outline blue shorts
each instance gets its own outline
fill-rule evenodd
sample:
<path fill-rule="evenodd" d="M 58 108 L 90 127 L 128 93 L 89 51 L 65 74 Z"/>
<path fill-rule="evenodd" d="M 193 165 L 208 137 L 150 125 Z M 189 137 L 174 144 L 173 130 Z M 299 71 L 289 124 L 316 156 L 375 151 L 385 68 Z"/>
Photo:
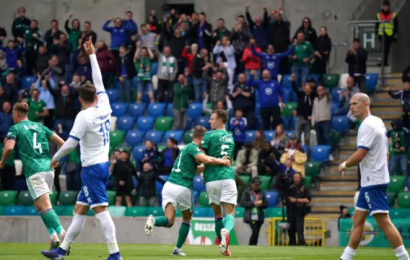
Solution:
<path fill-rule="evenodd" d="M 82 168 L 81 178 L 82 182 L 82 188 L 78 196 L 77 203 L 78 204 L 90 206 L 91 209 L 98 206 L 108 206 L 108 198 L 106 190 L 106 183 L 108 182 L 109 174 L 109 166 L 108 162 L 89 166 Z"/>
<path fill-rule="evenodd" d="M 143 94 L 147 92 L 153 92 L 153 85 L 151 81 L 138 81 L 137 93 L 139 93 Z"/>
<path fill-rule="evenodd" d="M 370 212 L 370 216 L 377 213 L 389 213 L 389 205 L 387 199 L 387 195 L 386 193 L 388 184 L 384 185 L 378 185 L 366 187 L 362 187 L 359 194 L 355 209 L 357 210 Z"/>

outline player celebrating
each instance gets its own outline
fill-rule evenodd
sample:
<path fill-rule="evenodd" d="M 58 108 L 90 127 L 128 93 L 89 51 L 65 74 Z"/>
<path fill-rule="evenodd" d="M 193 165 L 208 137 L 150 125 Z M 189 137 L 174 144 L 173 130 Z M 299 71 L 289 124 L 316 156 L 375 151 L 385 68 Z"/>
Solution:
<path fill-rule="evenodd" d="M 89 84 L 85 84 L 79 87 L 79 97 L 83 110 L 78 114 L 76 118 L 68 140 L 64 145 L 55 155 L 52 160 L 51 165 L 56 167 L 60 158 L 68 154 L 80 143 L 82 168 L 82 187 L 75 206 L 73 219 L 65 238 L 61 245 L 58 249 L 49 251 L 42 251 L 42 254 L 48 258 L 58 260 L 63 259 L 69 247 L 82 230 L 86 219 L 86 215 L 89 208 L 93 210 L 102 227 L 110 256 L 109 255 L 108 260 L 117 260 L 122 259 L 120 255 L 117 243 L 114 223 L 107 209 L 108 203 L 108 199 L 105 186 L 109 176 L 108 156 L 109 150 L 109 142 L 110 116 L 112 111 L 110 106 L 108 97 L 103 86 L 101 72 L 96 57 L 91 37 L 83 46 L 91 61 L 93 81 L 95 85 Z"/>
<path fill-rule="evenodd" d="M 15 125 L 11 126 L 7 135 L 7 139 L 0 164 L 0 169 L 3 169 L 6 161 L 12 153 L 16 143 L 23 164 L 26 181 L 28 187 L 35 206 L 44 224 L 47 228 L 50 236 L 50 249 L 58 248 L 60 243 L 57 234 L 64 240 L 65 231 L 61 225 L 58 217 L 52 208 L 49 196 L 52 189 L 54 178 L 54 169 L 50 169 L 49 140 L 60 148 L 65 142 L 57 135 L 41 124 L 29 121 L 28 119 L 29 107 L 26 101 L 14 104 L 12 117 Z"/>
<path fill-rule="evenodd" d="M 204 176 L 204 180 L 210 204 L 213 210 L 215 219 L 215 231 L 220 242 L 220 247 L 221 253 L 227 256 L 231 255 L 228 249 L 229 241 L 229 232 L 233 229 L 235 221 L 234 216 L 235 208 L 237 200 L 237 190 L 234 172 L 232 167 L 227 168 L 219 165 L 210 165 L 205 167 Z M 229 158 L 233 158 L 234 146 L 234 141 L 232 137 L 224 128 L 228 118 L 227 112 L 221 109 L 217 109 L 212 112 L 209 123 L 213 131 L 206 133 L 204 138 L 201 144 L 201 148 L 205 151 L 208 156 L 219 157 L 228 156 Z M 225 212 L 225 220 L 223 217 L 222 205 Z"/>
<path fill-rule="evenodd" d="M 341 260 L 352 260 L 356 250 L 362 238 L 364 230 L 366 218 L 368 214 L 372 215 L 390 243 L 398 260 L 409 260 L 409 256 L 404 247 L 402 239 L 399 233 L 390 220 L 389 215 L 389 206 L 387 200 L 386 192 L 389 182 L 388 159 L 388 142 L 386 129 L 384 123 L 381 119 L 370 114 L 370 99 L 366 94 L 358 93 L 351 98 L 350 107 L 353 116 L 360 120 L 362 123 L 359 129 L 357 140 L 357 151 L 346 161 L 339 165 L 339 171 L 342 176 L 346 168 L 351 167 L 360 163 L 361 179 L 361 187 L 358 199 L 356 204 L 352 231 L 349 243 L 341 257 Z"/>
<path fill-rule="evenodd" d="M 174 223 L 177 206 L 181 210 L 183 221 L 180 227 L 178 240 L 175 248 L 171 255 L 185 256 L 181 249 L 189 233 L 193 209 L 193 179 L 196 173 L 200 173 L 203 171 L 203 167 L 198 167 L 198 163 L 203 163 L 207 165 L 217 165 L 229 167 L 231 163 L 226 156 L 222 159 L 218 159 L 204 155 L 198 147 L 207 131 L 203 126 L 196 126 L 193 132 L 193 141 L 182 150 L 175 161 L 171 174 L 162 191 L 162 206 L 165 213 L 165 217 L 160 217 L 154 218 L 151 214 L 148 218 L 145 227 L 145 231 L 148 236 L 153 232 L 153 226 L 164 227 L 172 227 Z"/>

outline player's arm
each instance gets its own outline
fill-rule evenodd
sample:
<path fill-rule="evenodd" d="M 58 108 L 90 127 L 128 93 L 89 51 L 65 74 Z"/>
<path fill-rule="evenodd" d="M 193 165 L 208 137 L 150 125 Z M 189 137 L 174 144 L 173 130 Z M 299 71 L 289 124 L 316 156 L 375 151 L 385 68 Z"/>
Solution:
<path fill-rule="evenodd" d="M 57 149 L 60 149 L 64 144 L 65 143 L 63 139 L 56 134 L 54 132 L 49 139 L 53 144 L 57 145 Z"/>
<path fill-rule="evenodd" d="M 15 139 L 7 139 L 7 140 L 4 147 L 2 158 L 0 162 L 0 169 L 3 169 L 5 164 L 5 163 L 12 153 L 15 146 Z"/>
<path fill-rule="evenodd" d="M 203 164 L 199 166 L 197 166 L 196 174 L 200 174 L 204 172 L 205 167 Z"/>
<path fill-rule="evenodd" d="M 231 165 L 231 161 L 226 157 L 219 159 L 212 157 L 206 155 L 202 153 L 200 153 L 195 156 L 195 160 L 200 163 L 202 163 L 206 165 L 222 165 L 228 167 Z"/>
<path fill-rule="evenodd" d="M 93 83 L 96 88 L 97 94 L 101 92 L 104 92 L 105 90 L 103 83 L 102 76 L 98 62 L 95 53 L 95 48 L 92 42 L 92 38 L 90 37 L 88 41 L 86 41 L 83 45 L 84 49 L 89 56 L 92 70 L 92 75 Z"/>

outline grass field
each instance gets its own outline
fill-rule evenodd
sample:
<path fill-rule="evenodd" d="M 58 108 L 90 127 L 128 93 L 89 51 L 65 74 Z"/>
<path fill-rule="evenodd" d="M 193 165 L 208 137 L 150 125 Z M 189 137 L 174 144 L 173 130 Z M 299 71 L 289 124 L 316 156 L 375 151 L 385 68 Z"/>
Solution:
<path fill-rule="evenodd" d="M 230 247 L 232 255 L 229 259 L 252 260 L 262 259 L 313 260 L 339 260 L 342 252 L 344 248 L 321 248 L 299 247 L 261 247 L 234 246 Z M 180 257 L 169 256 L 173 249 L 173 245 L 140 245 L 120 244 L 121 253 L 124 260 L 167 259 L 174 259 Z M 0 244 L 0 260 L 36 260 L 45 259 L 40 253 L 41 249 L 45 249 L 45 244 Z M 72 247 L 72 254 L 65 259 L 69 260 L 105 260 L 108 255 L 105 244 L 74 244 Z M 195 259 L 199 260 L 208 259 L 228 259 L 219 253 L 219 248 L 216 246 L 185 246 L 184 251 L 188 256 L 181 259 Z M 388 248 L 366 248 L 358 250 L 356 254 L 355 260 L 392 260 L 396 259 L 392 250 Z"/>

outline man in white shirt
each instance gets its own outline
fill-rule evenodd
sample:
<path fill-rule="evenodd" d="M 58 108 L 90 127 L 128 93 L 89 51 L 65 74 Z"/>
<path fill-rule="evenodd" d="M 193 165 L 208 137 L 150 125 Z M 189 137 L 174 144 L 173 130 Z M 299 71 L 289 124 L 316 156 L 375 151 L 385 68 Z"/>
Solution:
<path fill-rule="evenodd" d="M 360 163 L 361 179 L 361 187 L 354 214 L 352 231 L 349 243 L 341 257 L 341 260 L 352 260 L 356 250 L 359 245 L 363 235 L 366 218 L 368 214 L 372 215 L 383 232 L 394 250 L 397 259 L 402 260 L 409 260 L 409 255 L 404 247 L 402 239 L 399 233 L 390 220 L 389 215 L 389 206 L 387 200 L 386 192 L 389 182 L 388 159 L 388 145 L 387 132 L 383 122 L 381 119 L 370 114 L 370 99 L 365 93 L 358 93 L 353 96 L 350 101 L 350 108 L 352 115 L 362 122 L 358 132 L 357 143 L 357 151 L 346 161 L 339 165 L 339 172 L 343 176 L 346 168 L 354 166 Z"/>
<path fill-rule="evenodd" d="M 68 154 L 80 143 L 81 154 L 82 172 L 81 176 L 82 182 L 82 188 L 78 197 L 72 222 L 59 249 L 48 251 L 42 251 L 42 254 L 49 259 L 58 260 L 62 260 L 66 256 L 70 246 L 81 231 L 85 223 L 87 211 L 91 208 L 95 212 L 95 217 L 99 220 L 104 233 L 105 240 L 110 254 L 107 260 L 122 260 L 116 239 L 115 228 L 114 223 L 108 211 L 108 199 L 106 189 L 106 185 L 109 175 L 109 141 L 110 117 L 112 112 L 107 94 L 106 95 L 100 70 L 91 38 L 83 45 L 84 49 L 90 58 L 94 85 L 90 84 L 85 84 L 79 87 L 79 91 L 80 100 L 83 110 L 78 114 L 76 118 L 68 140 L 54 156 L 51 162 L 51 168 L 53 169 L 58 166 L 59 159 Z"/>

